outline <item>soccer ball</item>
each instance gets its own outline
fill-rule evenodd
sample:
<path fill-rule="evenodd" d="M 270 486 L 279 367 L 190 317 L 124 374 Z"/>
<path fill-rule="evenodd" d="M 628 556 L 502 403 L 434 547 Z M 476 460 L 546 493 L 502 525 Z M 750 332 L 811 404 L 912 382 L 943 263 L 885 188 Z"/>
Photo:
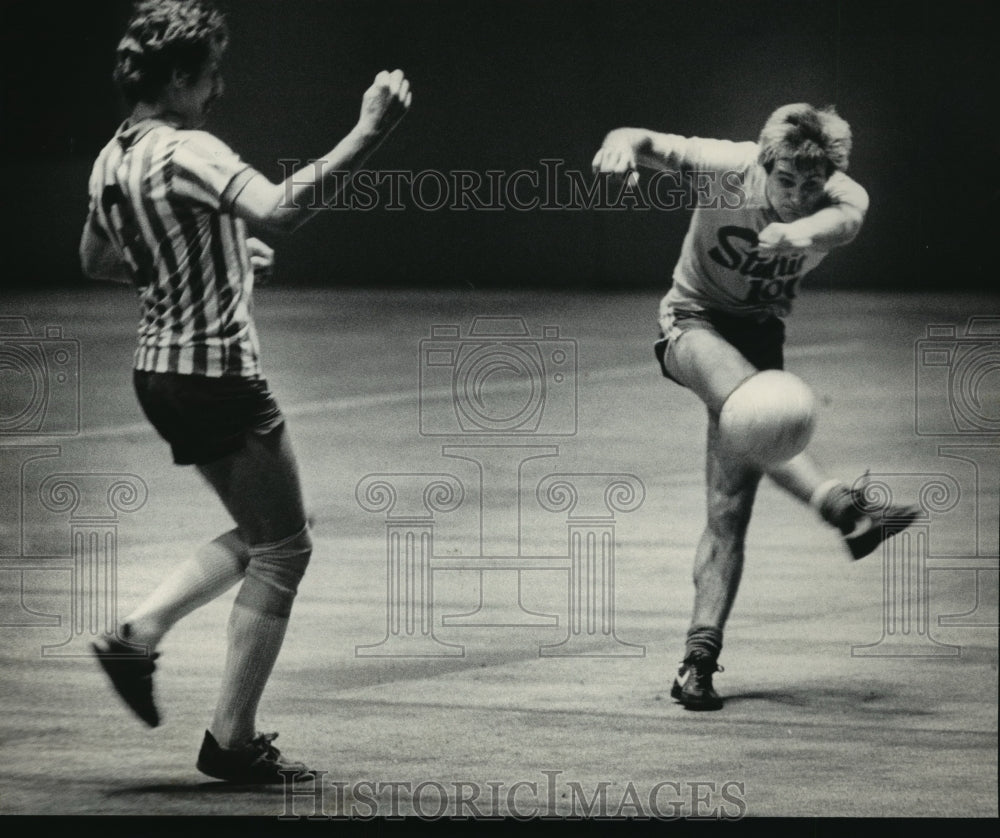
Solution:
<path fill-rule="evenodd" d="M 738 460 L 765 470 L 785 462 L 804 450 L 812 437 L 816 422 L 815 399 L 811 390 L 801 379 L 789 372 L 778 370 L 766 370 L 757 373 L 746 380 L 731 393 L 723 405 L 719 417 L 720 442 L 725 453 Z"/>

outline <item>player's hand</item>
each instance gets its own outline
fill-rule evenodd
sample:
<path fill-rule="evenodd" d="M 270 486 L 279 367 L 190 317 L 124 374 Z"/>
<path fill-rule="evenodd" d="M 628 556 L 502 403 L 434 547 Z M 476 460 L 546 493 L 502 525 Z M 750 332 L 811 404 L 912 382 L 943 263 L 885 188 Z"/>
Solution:
<path fill-rule="evenodd" d="M 246 241 L 247 249 L 255 278 L 262 281 L 269 279 L 273 275 L 274 263 L 274 250 L 262 241 L 254 237 L 248 237 Z"/>
<path fill-rule="evenodd" d="M 813 246 L 813 236 L 796 229 L 794 223 L 775 222 L 768 225 L 758 234 L 758 249 L 776 251 L 808 248 Z"/>
<path fill-rule="evenodd" d="M 610 175 L 617 179 L 627 179 L 630 186 L 634 187 L 638 185 L 639 180 L 635 151 L 629 143 L 609 140 L 599 149 L 592 162 L 592 169 L 595 175 Z"/>
<path fill-rule="evenodd" d="M 380 136 L 387 135 L 399 122 L 404 117 L 410 106 L 412 99 L 409 80 L 405 78 L 402 70 L 397 69 L 392 72 L 382 71 L 377 74 L 373 83 L 363 95 L 359 125 L 365 133 Z"/>

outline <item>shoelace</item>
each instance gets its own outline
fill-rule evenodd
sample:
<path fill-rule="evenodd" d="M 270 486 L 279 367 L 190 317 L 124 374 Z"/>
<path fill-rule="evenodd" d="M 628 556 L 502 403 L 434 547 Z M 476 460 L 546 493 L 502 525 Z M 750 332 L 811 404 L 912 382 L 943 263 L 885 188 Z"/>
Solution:
<path fill-rule="evenodd" d="M 251 741 L 251 746 L 260 750 L 259 756 L 254 760 L 254 764 L 258 764 L 264 762 L 277 763 L 280 757 L 280 752 L 276 747 L 271 744 L 279 735 L 275 732 L 271 733 L 261 733 Z"/>
<path fill-rule="evenodd" d="M 705 667 L 695 667 L 691 662 L 682 661 L 680 673 L 682 676 L 687 674 L 688 671 L 692 671 L 701 670 L 699 674 L 710 674 L 714 672 L 723 672 L 725 671 L 724 667 L 715 662 L 714 669 L 706 670 Z"/>

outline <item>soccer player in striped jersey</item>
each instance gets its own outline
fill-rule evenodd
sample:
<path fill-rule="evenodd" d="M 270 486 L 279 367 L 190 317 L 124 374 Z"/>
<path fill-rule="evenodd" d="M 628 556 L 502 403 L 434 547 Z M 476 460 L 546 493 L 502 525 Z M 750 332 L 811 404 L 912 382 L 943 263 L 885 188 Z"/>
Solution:
<path fill-rule="evenodd" d="M 695 600 L 683 661 L 670 693 L 690 710 L 718 710 L 723 704 L 713 685 L 725 625 L 737 593 L 744 561 L 744 542 L 761 473 L 756 467 L 727 457 L 720 442 L 718 418 L 724 402 L 739 385 L 760 370 L 783 368 L 784 318 L 790 312 L 803 278 L 833 249 L 849 244 L 860 231 L 868 206 L 867 190 L 845 174 L 852 142 L 850 127 L 835 111 L 798 103 L 780 107 L 769 117 L 756 143 L 688 137 L 634 128 L 619 128 L 608 134 L 593 161 L 593 170 L 638 182 L 637 166 L 690 178 L 698 198 L 673 276 L 673 283 L 660 305 L 661 338 L 654 347 L 664 376 L 693 391 L 707 405 L 708 421 L 706 469 L 708 523 L 698 546 L 694 566 Z M 849 554 L 856 560 L 873 552 L 885 538 L 914 521 L 920 511 L 913 506 L 866 510 L 864 491 L 828 477 L 806 452 L 766 472 L 782 488 L 816 509 L 824 520 L 841 531 Z"/>
<path fill-rule="evenodd" d="M 95 161 L 89 185 L 90 206 L 80 245 L 81 264 L 88 277 L 134 283 L 142 306 L 134 364 L 134 387 L 145 415 L 170 446 L 176 464 L 196 466 L 237 524 L 181 565 L 123 620 L 116 632 L 94 644 L 94 653 L 124 702 L 151 727 L 160 723 L 152 679 L 161 639 L 179 619 L 239 583 L 229 622 L 221 690 L 196 766 L 210 776 L 234 782 L 282 783 L 284 771 L 309 776 L 305 765 L 284 758 L 272 743 L 276 735 L 256 733 L 257 706 L 281 648 L 296 591 L 311 556 L 312 544 L 295 458 L 282 415 L 263 375 L 251 305 L 254 275 L 269 270 L 274 256 L 268 245 L 247 235 L 247 224 L 281 233 L 294 230 L 319 212 L 313 194 L 333 195 L 402 119 L 411 104 L 410 85 L 401 70 L 380 72 L 363 95 L 357 125 L 318 164 L 275 184 L 201 127 L 224 88 L 220 64 L 229 39 L 225 17 L 207 0 L 149 0 L 137 4 L 117 51 L 115 79 L 133 109 Z"/>

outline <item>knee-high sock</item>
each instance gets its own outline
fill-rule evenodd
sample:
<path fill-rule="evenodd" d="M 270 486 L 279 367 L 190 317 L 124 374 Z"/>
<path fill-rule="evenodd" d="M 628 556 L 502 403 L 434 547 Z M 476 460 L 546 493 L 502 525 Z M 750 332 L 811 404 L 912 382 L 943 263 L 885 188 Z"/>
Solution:
<path fill-rule="evenodd" d="M 259 702 L 281 648 L 288 623 L 288 617 L 265 613 L 237 603 L 233 607 L 228 626 L 228 648 L 221 690 L 212 723 L 211 731 L 221 747 L 229 749 L 246 745 L 256 734 L 256 718 Z"/>
<path fill-rule="evenodd" d="M 297 534 L 280 542 L 252 546 L 246 576 L 234 604 L 228 627 L 228 646 L 221 691 L 210 730 L 222 748 L 230 749 L 246 745 L 256 734 L 256 716 L 259 702 L 281 648 L 298 584 L 308 563 L 312 547 L 307 526 Z"/>
<path fill-rule="evenodd" d="M 182 564 L 165 578 L 155 590 L 134 610 L 122 622 L 128 626 L 128 637 L 131 642 L 147 645 L 152 650 L 172 626 L 183 617 L 227 591 L 242 578 L 249 560 L 249 549 L 233 529 L 198 550 L 196 555 Z"/>

